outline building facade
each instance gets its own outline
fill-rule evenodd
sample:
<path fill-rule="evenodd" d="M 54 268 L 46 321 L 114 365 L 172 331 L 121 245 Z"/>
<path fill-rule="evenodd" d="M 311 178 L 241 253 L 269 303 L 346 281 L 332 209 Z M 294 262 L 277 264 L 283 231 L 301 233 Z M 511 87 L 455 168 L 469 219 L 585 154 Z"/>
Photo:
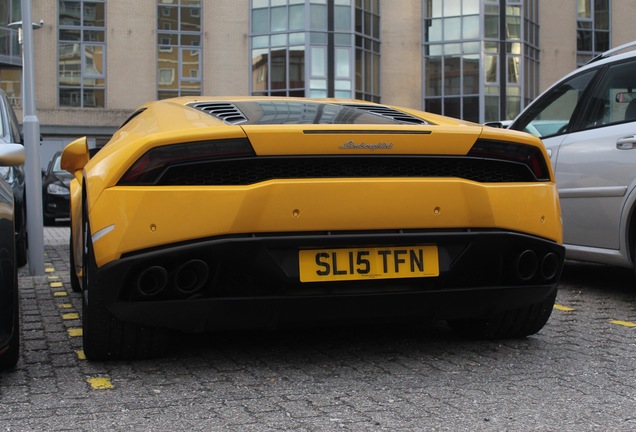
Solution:
<path fill-rule="evenodd" d="M 353 98 L 411 107 L 479 122 L 512 118 L 552 82 L 609 48 L 636 39 L 632 24 L 636 19 L 636 10 L 629 0 L 570 0 L 557 2 L 548 0 L 150 0 L 131 2 L 119 0 L 39 0 L 32 3 L 32 18 L 44 24 L 33 32 L 37 112 L 43 141 L 41 160 L 44 166 L 52 153 L 79 136 L 88 135 L 91 146 L 101 146 L 133 110 L 146 101 L 184 95 L 276 95 Z M 20 0 L 2 0 L 0 7 L 0 87 L 8 93 L 21 119 L 21 54 L 16 21 L 20 21 Z"/>

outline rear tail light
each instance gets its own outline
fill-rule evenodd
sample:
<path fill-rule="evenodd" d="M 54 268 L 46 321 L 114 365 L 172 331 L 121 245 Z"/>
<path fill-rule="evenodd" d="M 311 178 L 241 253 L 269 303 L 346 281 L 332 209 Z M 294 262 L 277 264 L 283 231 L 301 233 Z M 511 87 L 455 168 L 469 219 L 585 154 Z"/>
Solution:
<path fill-rule="evenodd" d="M 212 160 L 237 158 L 254 156 L 254 152 L 248 140 L 244 139 L 234 139 L 230 140 L 221 140 L 194 142 L 182 144 L 167 145 L 154 148 L 145 153 L 126 173 L 119 182 L 120 185 L 128 185 L 155 184 L 165 170 L 172 166 Z"/>
<path fill-rule="evenodd" d="M 510 142 L 483 140 L 478 140 L 468 153 L 468 156 L 508 161 L 519 163 L 526 165 L 536 178 L 541 181 L 550 181 L 550 176 L 548 166 L 542 152 L 539 148 L 529 145 Z"/>

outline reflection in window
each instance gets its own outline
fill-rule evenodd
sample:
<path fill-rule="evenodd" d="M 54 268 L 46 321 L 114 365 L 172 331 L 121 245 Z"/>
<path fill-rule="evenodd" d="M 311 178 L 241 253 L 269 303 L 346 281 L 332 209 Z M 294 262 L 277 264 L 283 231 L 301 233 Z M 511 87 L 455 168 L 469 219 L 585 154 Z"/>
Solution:
<path fill-rule="evenodd" d="M 507 83 L 519 83 L 520 81 L 519 63 L 520 59 L 519 57 L 508 57 L 507 74 L 508 74 Z"/>
<path fill-rule="evenodd" d="M 523 116 L 519 121 L 519 127 L 525 131 L 539 137 L 546 137 L 563 131 L 568 124 L 580 98 L 588 86 L 596 72 L 595 70 L 591 70 L 579 75 L 575 76 L 552 90 L 552 97 L 542 99 L 543 103 L 534 105 Z"/>
<path fill-rule="evenodd" d="M 479 71 L 480 67 L 479 62 L 479 57 L 476 55 L 468 55 L 463 57 L 462 68 L 463 94 L 472 94 L 474 95 L 479 94 Z"/>
<path fill-rule="evenodd" d="M 423 14 L 424 99 L 423 104 L 426 110 L 477 122 L 508 119 L 538 94 L 538 0 L 481 1 L 477 0 L 422 0 Z"/>
<path fill-rule="evenodd" d="M 379 0 L 368 0 L 364 2 L 356 2 L 355 11 L 355 24 L 356 42 L 355 59 L 356 88 L 355 97 L 358 99 L 380 102 L 380 65 L 379 12 Z"/>
<path fill-rule="evenodd" d="M 629 121 L 631 122 L 636 121 L 634 110 L 634 104 L 636 100 L 636 74 L 634 74 L 634 69 L 636 62 L 632 61 L 625 63 L 620 63 L 610 66 L 603 76 L 602 80 L 595 86 L 594 95 L 590 98 L 590 102 L 584 113 L 582 123 L 582 128 L 590 128 Z"/>
<path fill-rule="evenodd" d="M 429 57 L 427 60 L 427 64 L 425 76 L 425 94 L 432 97 L 435 96 L 442 96 L 441 86 L 441 82 L 443 74 L 441 69 L 442 65 L 442 57 Z"/>
<path fill-rule="evenodd" d="M 272 95 L 330 97 L 352 97 L 354 91 L 352 81 L 355 72 L 353 58 L 354 32 L 353 28 L 354 12 L 354 0 L 278 0 L 251 0 L 251 48 L 252 68 L 251 93 L 255 95 Z M 362 68 L 368 68 L 371 79 L 368 83 L 371 89 L 379 86 L 379 64 L 366 62 Z M 370 13 L 368 18 L 369 28 L 379 30 L 379 21 Z M 378 0 L 366 0 L 375 15 L 379 13 Z"/>
<path fill-rule="evenodd" d="M 577 64 L 580 66 L 586 63 L 595 56 L 602 53 L 610 48 L 610 0 L 577 0 Z"/>
<path fill-rule="evenodd" d="M 58 102 L 59 106 L 76 107 L 105 107 L 105 55 L 106 51 L 105 38 L 105 7 L 104 0 L 59 0 L 58 7 Z"/>
<path fill-rule="evenodd" d="M 169 3 L 164 0 L 157 0 L 157 41 L 158 99 L 163 99 L 181 96 L 191 96 L 200 95 L 202 90 L 201 77 L 201 5 L 199 0 L 173 0 Z"/>

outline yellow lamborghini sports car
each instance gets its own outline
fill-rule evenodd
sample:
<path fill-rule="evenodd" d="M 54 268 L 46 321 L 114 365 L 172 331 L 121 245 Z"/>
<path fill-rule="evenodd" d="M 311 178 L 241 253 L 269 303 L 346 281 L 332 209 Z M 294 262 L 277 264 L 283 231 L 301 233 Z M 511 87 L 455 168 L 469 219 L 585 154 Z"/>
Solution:
<path fill-rule="evenodd" d="M 448 320 L 453 329 L 466 336 L 484 338 L 521 337 L 539 332 L 550 316 L 564 259 L 559 202 L 551 165 L 540 140 L 528 134 L 477 125 L 420 111 L 353 100 L 249 97 L 216 98 L 196 97 L 155 101 L 138 109 L 98 152 L 89 151 L 85 137 L 66 146 L 61 164 L 75 176 L 71 184 L 71 279 L 74 290 L 82 291 L 84 352 L 89 359 L 135 358 L 153 355 L 166 341 L 163 336 L 174 331 L 205 331 L 329 320 L 372 321 L 377 319 L 412 317 Z"/>

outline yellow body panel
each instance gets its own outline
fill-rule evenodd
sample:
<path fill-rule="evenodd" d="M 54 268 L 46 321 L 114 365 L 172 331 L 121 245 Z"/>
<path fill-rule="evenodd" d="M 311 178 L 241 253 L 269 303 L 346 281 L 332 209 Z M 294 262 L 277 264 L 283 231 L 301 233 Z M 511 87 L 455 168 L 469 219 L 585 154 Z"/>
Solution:
<path fill-rule="evenodd" d="M 499 228 L 532 234 L 557 242 L 561 242 L 561 224 L 555 184 L 498 184 L 494 187 L 459 179 L 342 179 L 324 180 L 279 180 L 243 187 L 115 187 L 105 191 L 91 213 L 91 226 L 93 234 L 111 226 L 113 230 L 93 242 L 98 267 L 119 257 L 124 253 L 160 245 L 220 235 L 243 233 L 356 230 L 463 228 Z"/>
<path fill-rule="evenodd" d="M 247 233 L 393 229 L 493 228 L 523 232 L 561 243 L 561 225 L 559 203 L 551 165 L 547 165 L 552 180 L 548 182 L 482 184 L 461 179 L 437 178 L 391 178 L 274 180 L 247 186 L 117 186 L 118 181 L 137 159 L 154 147 L 176 143 L 248 137 L 257 156 L 286 155 L 357 154 L 465 155 L 478 138 L 522 143 L 538 147 L 549 162 L 547 154 L 537 137 L 513 131 L 488 128 L 462 121 L 402 108 L 398 109 L 430 121 L 431 125 L 350 125 L 346 124 L 256 125 L 228 125 L 205 113 L 183 105 L 199 98 L 181 98 L 145 105 L 146 112 L 134 118 L 114 135 L 109 143 L 87 162 L 81 171 L 73 172 L 78 180 L 71 188 L 71 206 L 76 266 L 81 267 L 81 207 L 87 206 L 97 266 L 102 266 L 126 253 L 160 245 L 221 235 Z M 81 179 L 86 186 L 86 203 L 82 202 Z M 352 149 L 347 146 L 348 142 L 370 146 Z"/>

